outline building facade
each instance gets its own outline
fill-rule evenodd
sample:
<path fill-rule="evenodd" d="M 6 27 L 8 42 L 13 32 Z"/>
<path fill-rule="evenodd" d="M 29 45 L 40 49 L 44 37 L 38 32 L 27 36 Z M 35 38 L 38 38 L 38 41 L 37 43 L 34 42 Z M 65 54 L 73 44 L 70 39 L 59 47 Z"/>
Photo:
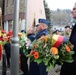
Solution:
<path fill-rule="evenodd" d="M 43 0 L 27 0 L 27 13 L 25 14 L 27 14 L 26 18 L 28 19 L 26 21 L 27 25 L 27 29 L 32 26 L 33 26 L 34 23 L 33 23 L 35 20 L 35 25 L 38 24 L 38 19 L 41 18 L 45 18 L 43 19 L 47 18 L 45 16 L 45 12 L 44 7 Z"/>
<path fill-rule="evenodd" d="M 19 31 L 27 29 L 25 30 L 28 30 L 28 28 L 33 27 L 34 21 L 36 25 L 38 23 L 38 19 L 41 18 L 47 18 L 45 16 L 45 12 L 44 7 L 43 0 L 20 0 L 20 5 L 19 9 L 20 7 L 19 12 L 19 24 L 18 28 L 19 26 Z M 0 0 L 1 1 L 0 6 L 2 7 L 3 15 L 2 13 L 3 19 L 3 26 L 4 30 L 8 31 L 7 32 L 11 29 L 12 30 L 13 25 L 13 21 L 14 7 L 14 0 Z"/>
<path fill-rule="evenodd" d="M 7 32 L 11 29 L 12 30 L 13 25 L 13 21 L 14 7 L 14 0 L 5 0 L 4 9 L 4 28 Z M 25 0 L 20 0 L 20 4 L 19 15 L 19 27 L 18 25 L 19 29 L 19 32 L 21 30 L 22 26 L 23 23 L 25 26 L 25 11 L 26 13 L 25 6 L 26 8 Z M 25 27 L 24 28 L 25 30 Z"/>

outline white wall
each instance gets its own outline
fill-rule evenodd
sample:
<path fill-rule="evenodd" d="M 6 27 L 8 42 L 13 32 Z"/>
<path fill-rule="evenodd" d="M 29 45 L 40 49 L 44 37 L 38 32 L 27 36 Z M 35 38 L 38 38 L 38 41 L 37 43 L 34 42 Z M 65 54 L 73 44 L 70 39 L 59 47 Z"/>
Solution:
<path fill-rule="evenodd" d="M 26 29 L 30 28 L 31 27 L 32 27 L 34 16 L 36 20 L 36 25 L 38 23 L 38 19 L 41 18 L 47 18 L 45 16 L 45 12 L 43 2 L 43 0 L 27 0 L 27 10 L 26 15 L 27 19 L 26 22 L 27 24 Z"/>

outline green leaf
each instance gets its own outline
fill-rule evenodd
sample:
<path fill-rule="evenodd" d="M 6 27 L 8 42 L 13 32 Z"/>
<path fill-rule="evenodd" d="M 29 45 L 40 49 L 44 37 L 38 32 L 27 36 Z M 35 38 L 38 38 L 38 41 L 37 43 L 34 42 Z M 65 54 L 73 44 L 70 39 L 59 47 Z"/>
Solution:
<path fill-rule="evenodd" d="M 46 67 L 48 65 L 48 61 L 46 61 L 45 63 Z"/>
<path fill-rule="evenodd" d="M 55 66 L 56 61 L 54 58 L 52 61 L 53 66 L 54 64 Z"/>
<path fill-rule="evenodd" d="M 70 60 L 65 60 L 65 62 L 71 63 L 75 60 L 72 59 Z"/>
<path fill-rule="evenodd" d="M 54 57 L 55 59 L 59 59 L 59 55 L 55 55 Z"/>
<path fill-rule="evenodd" d="M 42 61 L 42 59 L 35 59 L 34 62 L 37 62 L 39 65 Z"/>
<path fill-rule="evenodd" d="M 46 69 L 47 72 L 51 70 L 54 66 L 50 63 L 51 64 L 47 66 Z"/>
<path fill-rule="evenodd" d="M 27 55 L 25 54 L 26 57 L 30 57 L 30 54 Z"/>
<path fill-rule="evenodd" d="M 61 65 L 63 65 L 63 61 L 61 60 L 57 60 L 59 61 Z"/>
<path fill-rule="evenodd" d="M 71 56 L 72 55 L 76 53 L 73 51 L 70 52 Z"/>
<path fill-rule="evenodd" d="M 50 56 L 49 58 L 45 58 L 44 57 L 43 62 L 47 62 L 45 61 L 49 62 L 51 58 Z"/>

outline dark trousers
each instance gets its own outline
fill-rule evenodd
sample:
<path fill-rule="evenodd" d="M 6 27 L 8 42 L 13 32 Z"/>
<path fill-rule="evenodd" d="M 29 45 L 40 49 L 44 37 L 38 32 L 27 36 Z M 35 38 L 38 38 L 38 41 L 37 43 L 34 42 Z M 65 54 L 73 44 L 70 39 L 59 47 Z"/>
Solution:
<path fill-rule="evenodd" d="M 6 54 L 7 66 L 10 67 L 10 54 L 7 54 L 6 52 Z"/>
<path fill-rule="evenodd" d="M 48 75 L 48 73 L 46 71 L 46 65 L 45 67 L 44 63 L 42 63 L 39 65 L 40 75 Z"/>
<path fill-rule="evenodd" d="M 44 63 L 39 64 L 39 65 L 35 62 L 32 61 L 30 64 L 30 66 L 29 75 L 48 75 L 48 73 L 46 71 L 46 65 L 45 67 Z"/>
<path fill-rule="evenodd" d="M 40 75 L 39 70 L 39 65 L 35 62 L 31 61 L 30 64 L 29 75 Z"/>
<path fill-rule="evenodd" d="M 76 75 L 76 61 L 72 62 L 74 63 L 65 63 L 62 65 L 60 75 Z"/>
<path fill-rule="evenodd" d="M 22 70 L 24 74 L 22 75 L 28 75 L 28 66 L 27 62 L 28 58 L 24 55 L 22 55 L 20 56 L 20 60 L 21 70 Z"/>

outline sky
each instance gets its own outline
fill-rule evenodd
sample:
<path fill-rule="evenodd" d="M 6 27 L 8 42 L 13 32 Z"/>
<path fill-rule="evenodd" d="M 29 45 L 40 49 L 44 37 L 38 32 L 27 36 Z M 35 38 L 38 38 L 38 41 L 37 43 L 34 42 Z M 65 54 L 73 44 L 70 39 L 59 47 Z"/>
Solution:
<path fill-rule="evenodd" d="M 47 4 L 48 2 L 48 6 L 51 10 L 55 10 L 59 8 L 60 9 L 71 9 L 71 11 L 74 5 L 75 2 L 76 4 L 76 0 L 46 0 Z"/>

